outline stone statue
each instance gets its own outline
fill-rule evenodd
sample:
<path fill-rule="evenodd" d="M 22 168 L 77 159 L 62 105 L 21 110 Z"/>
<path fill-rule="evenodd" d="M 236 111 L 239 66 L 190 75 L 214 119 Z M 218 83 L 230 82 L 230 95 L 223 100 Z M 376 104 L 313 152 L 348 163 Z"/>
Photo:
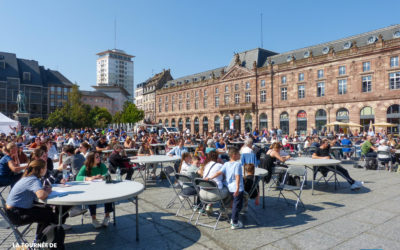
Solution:
<path fill-rule="evenodd" d="M 20 113 L 26 113 L 26 110 L 25 105 L 26 99 L 24 94 L 23 91 L 19 91 L 18 95 L 17 96 L 17 102 L 18 108 L 17 112 Z"/>

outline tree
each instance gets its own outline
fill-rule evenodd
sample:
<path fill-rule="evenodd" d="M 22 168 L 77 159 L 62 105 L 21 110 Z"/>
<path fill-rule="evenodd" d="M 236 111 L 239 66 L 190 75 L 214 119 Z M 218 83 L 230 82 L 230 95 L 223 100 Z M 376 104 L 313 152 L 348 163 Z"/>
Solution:
<path fill-rule="evenodd" d="M 94 127 L 103 128 L 110 124 L 112 120 L 112 115 L 110 114 L 106 108 L 101 108 L 96 106 L 96 107 L 91 110 L 89 115 L 91 118 L 93 122 Z"/>
<path fill-rule="evenodd" d="M 122 123 L 122 112 L 118 111 L 114 114 L 112 121 L 114 123 Z"/>
<path fill-rule="evenodd" d="M 68 113 L 68 105 L 61 108 L 56 109 L 53 113 L 50 114 L 47 120 L 47 125 L 50 126 L 54 127 L 58 126 L 66 128 L 71 128 L 71 124 L 70 119 Z"/>
<path fill-rule="evenodd" d="M 128 102 L 125 102 L 123 108 L 124 106 L 121 116 L 121 122 L 124 123 L 135 123 L 141 120 L 143 120 L 144 116 L 144 111 L 142 110 L 137 109 L 136 105 L 127 101 Z"/>
<path fill-rule="evenodd" d="M 34 128 L 41 129 L 45 127 L 46 127 L 46 121 L 44 119 L 40 118 L 33 118 L 29 120 L 30 125 Z"/>

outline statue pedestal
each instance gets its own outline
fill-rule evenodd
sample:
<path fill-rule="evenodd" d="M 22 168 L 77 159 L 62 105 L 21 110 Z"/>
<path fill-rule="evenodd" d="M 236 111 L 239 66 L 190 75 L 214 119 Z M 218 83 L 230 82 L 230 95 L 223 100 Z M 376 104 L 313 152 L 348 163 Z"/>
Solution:
<path fill-rule="evenodd" d="M 20 122 L 21 126 L 27 127 L 29 124 L 29 115 L 30 117 L 29 113 L 21 113 L 17 112 L 15 113 L 14 114 L 14 119 Z"/>

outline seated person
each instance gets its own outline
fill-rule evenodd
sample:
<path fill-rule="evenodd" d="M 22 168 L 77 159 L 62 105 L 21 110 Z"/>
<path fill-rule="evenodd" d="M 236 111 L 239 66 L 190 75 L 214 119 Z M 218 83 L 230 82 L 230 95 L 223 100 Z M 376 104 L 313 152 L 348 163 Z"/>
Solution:
<path fill-rule="evenodd" d="M 118 144 L 117 143 L 114 147 L 114 151 L 112 153 L 109 158 L 110 163 L 111 163 L 109 167 L 111 173 L 115 173 L 118 167 L 119 169 L 120 167 L 121 175 L 122 175 L 126 173 L 127 174 L 125 179 L 127 180 L 131 180 L 134 172 L 133 166 L 130 163 L 130 162 L 129 158 L 121 156 L 121 152 L 123 151 L 123 146 Z"/>
<path fill-rule="evenodd" d="M 396 151 L 387 145 L 387 141 L 385 140 L 381 140 L 380 145 L 377 149 L 378 152 L 377 157 L 379 161 L 384 162 L 387 171 L 392 171 L 393 167 L 394 163 L 395 165 L 396 159 L 394 155 L 392 154 L 396 152 Z M 387 152 L 391 155 L 390 156 L 383 154 L 378 153 L 381 151 Z M 389 166 L 389 162 L 391 162 L 390 169 Z"/>
<path fill-rule="evenodd" d="M 250 138 L 246 138 L 244 142 L 244 144 L 241 148 L 240 150 L 240 154 L 246 154 L 253 153 L 252 145 L 253 143 L 253 139 Z"/>
<path fill-rule="evenodd" d="M 255 179 L 255 168 L 254 164 L 245 164 L 244 167 L 244 189 L 246 193 L 245 205 L 244 206 L 246 212 L 248 204 L 248 199 L 256 199 L 255 202 L 256 205 L 259 205 L 259 191 L 257 186 L 255 190 L 250 197 L 250 194 L 254 185 Z"/>
<path fill-rule="evenodd" d="M 11 190 L 8 196 L 6 204 L 6 212 L 7 216 L 13 224 L 19 226 L 37 222 L 38 224 L 36 231 L 36 239 L 41 239 L 43 235 L 43 231 L 49 224 L 58 224 L 58 214 L 53 212 L 52 208 L 45 206 L 35 206 L 35 200 L 40 199 L 45 200 L 51 192 L 51 187 L 47 186 L 43 187 L 40 178 L 45 175 L 47 171 L 46 166 L 46 162 L 43 160 L 33 160 L 26 169 L 23 176 L 15 185 Z M 62 227 L 55 236 L 56 237 L 57 249 L 64 249 L 64 233 Z"/>
<path fill-rule="evenodd" d="M 102 135 L 104 136 L 101 136 L 99 140 L 97 141 L 96 146 L 96 151 L 101 151 L 108 150 L 111 148 L 108 145 L 107 141 L 106 140 L 106 136 Z"/>
<path fill-rule="evenodd" d="M 99 179 L 103 180 L 108 173 L 107 166 L 101 162 L 100 154 L 97 152 L 90 152 L 87 156 L 84 167 L 83 165 L 76 177 L 76 181 L 90 181 L 94 180 Z M 104 206 L 105 212 L 105 216 L 101 224 L 96 218 L 96 205 L 88 205 L 92 219 L 92 223 L 95 228 L 99 228 L 103 226 L 108 226 L 110 219 L 110 214 L 113 210 L 112 203 L 105 203 Z"/>
<path fill-rule="evenodd" d="M 25 169 L 27 167 L 20 167 L 20 165 L 18 155 L 18 149 L 16 144 L 12 142 L 13 143 L 8 143 L 3 149 L 3 150 L 5 154 L 0 160 L 0 186 L 6 186 L 11 185 L 12 188 L 16 182 L 22 177 L 22 175 L 21 171 Z"/>
<path fill-rule="evenodd" d="M 371 157 L 375 158 L 377 157 L 377 153 L 375 152 L 377 149 L 377 148 L 373 146 L 374 140 L 371 136 L 367 136 L 366 141 L 362 144 L 361 149 L 361 153 L 365 155 L 367 157 Z"/>
<path fill-rule="evenodd" d="M 130 136 L 127 136 L 124 143 L 124 147 L 128 149 L 130 149 L 135 147 L 135 140 L 134 142 Z"/>
<path fill-rule="evenodd" d="M 282 163 L 283 163 L 289 159 L 292 158 L 288 155 L 282 156 L 281 152 L 282 153 L 286 153 L 281 149 L 283 149 L 282 145 L 278 142 L 276 142 L 272 144 L 270 148 L 267 152 L 265 156 L 266 157 L 260 158 L 260 167 L 268 170 L 268 173 L 265 178 L 265 182 L 268 183 L 270 182 L 272 175 L 274 171 L 274 168 L 277 163 L 278 160 Z M 282 173 L 282 176 L 278 179 L 282 179 L 284 173 Z"/>
<path fill-rule="evenodd" d="M 194 156 L 196 156 L 200 158 L 200 162 L 203 164 L 206 158 L 206 155 L 204 151 L 204 144 L 202 143 L 200 143 L 195 150 Z"/>
<path fill-rule="evenodd" d="M 18 157 L 20 164 L 24 163 L 28 163 L 29 160 L 27 156 L 23 151 L 23 146 L 20 145 L 22 144 L 17 144 L 18 146 Z"/>
<path fill-rule="evenodd" d="M 351 140 L 349 140 L 347 135 L 344 135 L 344 137 L 341 141 L 341 145 L 345 147 L 342 148 L 342 151 L 344 155 L 346 158 L 350 158 L 352 154 L 352 150 L 351 148 L 352 144 Z"/>
<path fill-rule="evenodd" d="M 169 151 L 167 155 L 171 156 L 175 155 L 181 157 L 182 157 L 183 152 L 184 153 L 189 151 L 188 150 L 184 145 L 184 140 L 183 138 L 179 139 L 178 144 L 178 145 L 174 147 Z"/>
<path fill-rule="evenodd" d="M 313 153 L 312 158 L 315 159 L 331 159 L 329 152 L 330 145 L 328 139 L 324 138 L 321 143 L 321 146 Z M 336 167 L 336 173 L 343 177 L 346 181 L 347 180 L 350 185 L 352 190 L 361 188 L 363 186 L 363 182 L 357 181 L 351 178 L 347 170 L 338 164 Z M 322 166 L 318 168 L 318 171 L 322 172 L 322 173 L 325 177 L 329 171 L 334 171 L 334 169 L 333 168 L 329 169 L 325 167 Z M 314 181 L 317 173 L 317 171 L 314 170 Z M 316 168 L 315 166 L 314 169 Z"/>
<path fill-rule="evenodd" d="M 137 155 L 140 156 L 147 156 L 154 155 L 154 153 L 149 144 L 147 141 L 143 141 L 142 144 L 139 149 Z M 156 177 L 156 166 L 155 164 L 151 164 L 149 165 L 153 168 L 152 173 L 152 179 L 155 179 Z"/>
<path fill-rule="evenodd" d="M 33 143 L 29 145 L 29 149 L 34 149 L 38 148 L 41 144 L 40 138 L 38 137 L 35 138 Z"/>
<path fill-rule="evenodd" d="M 216 149 L 215 144 L 213 139 L 208 139 L 207 142 L 207 146 L 205 150 L 205 153 L 208 154 L 209 152 L 216 151 Z"/>
<path fill-rule="evenodd" d="M 215 145 L 217 150 L 217 151 L 221 151 L 226 152 L 227 150 L 227 144 L 225 142 L 223 137 L 221 137 L 218 142 L 217 141 Z"/>
<path fill-rule="evenodd" d="M 74 146 L 70 145 L 66 145 L 63 147 L 63 151 L 60 155 L 59 160 L 58 170 L 61 171 L 67 169 L 68 165 L 71 167 L 71 171 L 73 176 L 77 176 L 78 173 L 84 164 L 85 160 L 85 157 L 81 154 L 79 153 L 75 154 L 75 151 Z M 65 155 L 67 156 L 64 162 L 63 160 L 63 156 Z"/>

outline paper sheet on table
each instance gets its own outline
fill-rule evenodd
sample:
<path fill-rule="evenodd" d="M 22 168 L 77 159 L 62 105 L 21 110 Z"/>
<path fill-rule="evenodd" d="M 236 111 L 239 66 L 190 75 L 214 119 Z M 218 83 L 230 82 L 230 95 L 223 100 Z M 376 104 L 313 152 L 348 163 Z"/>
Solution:
<path fill-rule="evenodd" d="M 61 190 L 59 191 L 54 191 L 54 190 L 48 195 L 48 199 L 51 198 L 57 197 L 61 197 L 67 195 L 66 191 Z"/>

